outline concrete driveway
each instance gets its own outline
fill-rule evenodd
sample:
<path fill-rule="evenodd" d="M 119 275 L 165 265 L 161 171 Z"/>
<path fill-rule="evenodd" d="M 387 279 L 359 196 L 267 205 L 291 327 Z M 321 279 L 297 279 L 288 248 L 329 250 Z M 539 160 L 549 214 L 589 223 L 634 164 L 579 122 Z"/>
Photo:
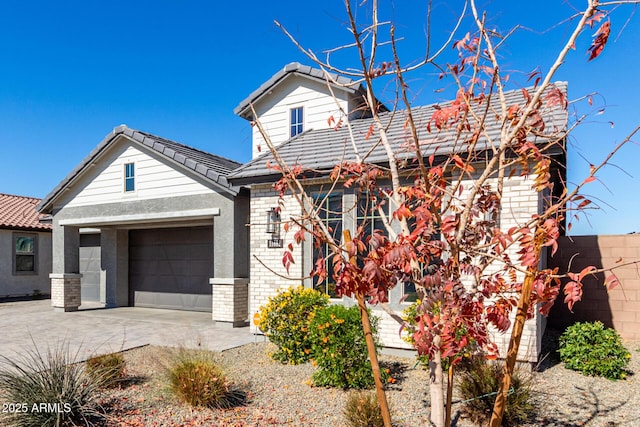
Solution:
<path fill-rule="evenodd" d="M 200 347 L 220 351 L 253 342 L 254 338 L 248 327 L 234 328 L 217 325 L 211 319 L 210 313 L 130 307 L 114 308 L 109 309 L 91 308 L 68 313 L 54 312 L 50 300 L 0 303 L 0 354 L 10 357 L 25 350 L 34 348 L 34 343 L 40 351 L 46 351 L 47 347 L 54 348 L 62 342 L 68 343 L 70 350 L 82 360 L 94 355 L 127 349 L 149 344 L 167 346 L 183 346 L 191 348 Z"/>

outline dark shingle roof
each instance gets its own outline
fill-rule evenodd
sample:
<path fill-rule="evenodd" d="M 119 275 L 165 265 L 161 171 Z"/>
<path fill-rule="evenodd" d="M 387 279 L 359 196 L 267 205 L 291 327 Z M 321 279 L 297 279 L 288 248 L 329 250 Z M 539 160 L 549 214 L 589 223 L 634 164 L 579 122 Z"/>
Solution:
<path fill-rule="evenodd" d="M 269 92 L 273 86 L 277 85 L 281 81 L 289 75 L 294 74 L 320 81 L 326 83 L 324 71 L 294 62 L 293 61 L 280 70 L 236 106 L 234 110 L 234 114 L 247 118 L 252 115 L 248 108 L 250 103 L 254 103 L 261 97 Z M 352 93 L 360 89 L 360 84 L 346 77 L 331 74 L 332 78 L 339 84 L 342 89 Z"/>
<path fill-rule="evenodd" d="M 53 226 L 49 223 L 41 223 L 40 220 L 45 216 L 36 212 L 36 206 L 40 201 L 40 199 L 29 197 L 10 195 L 0 193 L 0 228 L 11 229 L 33 230 L 34 231 L 51 230 Z"/>
<path fill-rule="evenodd" d="M 295 137 L 279 146 L 278 153 L 290 166 L 298 164 L 308 170 L 323 171 L 331 170 L 336 164 L 346 160 L 355 160 L 347 127 L 336 129 L 309 130 Z M 425 156 L 467 151 L 464 145 L 454 146 L 455 128 L 438 131 L 432 122 L 432 133 L 428 132 L 426 128 L 435 110 L 448 104 L 415 107 L 411 108 L 418 131 L 422 150 Z M 266 165 L 275 165 L 275 160 L 269 151 L 238 168 L 228 176 L 229 180 L 236 185 L 267 182 L 280 174 Z M 351 122 L 356 145 L 361 156 L 368 155 L 366 162 L 382 164 L 389 162 L 381 144 L 376 145 L 377 139 L 365 137 L 373 123 L 372 119 L 359 119 Z M 406 110 L 381 113 L 383 123 L 391 122 L 387 133 L 398 158 L 414 158 L 413 153 L 403 147 L 409 139 L 408 130 L 406 126 Z M 556 132 L 560 134 L 566 130 L 567 122 L 567 112 L 564 106 L 555 105 L 550 108 L 543 108 L 541 112 L 545 125 L 545 134 Z M 485 124 L 487 134 L 494 140 L 500 136 L 500 121 L 495 113 L 490 111 Z M 505 92 L 507 105 L 522 104 L 523 96 L 521 89 Z M 490 148 L 485 138 L 481 138 L 477 145 L 477 152 Z M 566 94 L 567 82 L 558 82 L 553 85 Z"/>
<path fill-rule="evenodd" d="M 124 136 L 135 142 L 149 148 L 181 166 L 192 170 L 206 179 L 234 195 L 238 193 L 238 189 L 228 182 L 226 176 L 233 170 L 242 164 L 241 163 L 202 151 L 167 139 L 129 128 L 125 124 L 117 127 L 100 142 L 81 163 L 50 192 L 37 207 L 38 211 L 48 212 L 51 208 L 53 200 L 91 163 L 119 136 Z"/>

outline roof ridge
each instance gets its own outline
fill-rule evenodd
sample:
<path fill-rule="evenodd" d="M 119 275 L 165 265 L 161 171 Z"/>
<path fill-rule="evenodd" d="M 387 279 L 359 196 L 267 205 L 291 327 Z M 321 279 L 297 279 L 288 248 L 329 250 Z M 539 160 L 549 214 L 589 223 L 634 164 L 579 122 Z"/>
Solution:
<path fill-rule="evenodd" d="M 237 161 L 217 154 L 211 153 L 202 149 L 195 147 L 170 139 L 162 137 L 143 131 L 132 129 L 130 128 L 131 131 L 136 132 L 151 138 L 161 141 L 167 141 L 181 146 L 185 148 L 199 152 L 208 156 L 211 156 L 234 163 L 240 165 L 243 163 Z"/>

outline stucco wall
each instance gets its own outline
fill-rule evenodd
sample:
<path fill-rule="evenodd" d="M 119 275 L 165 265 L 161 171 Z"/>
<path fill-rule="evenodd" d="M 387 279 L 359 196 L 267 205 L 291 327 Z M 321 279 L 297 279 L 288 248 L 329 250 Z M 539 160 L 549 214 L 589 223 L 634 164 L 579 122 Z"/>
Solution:
<path fill-rule="evenodd" d="M 50 287 L 49 274 L 52 268 L 52 247 L 51 232 L 37 232 L 0 229 L 0 297 L 31 295 L 36 290 L 44 294 L 50 294 Z M 13 273 L 13 237 L 14 233 L 36 234 L 38 236 L 37 251 L 37 270 L 36 274 L 21 274 L 17 275 Z"/>
<path fill-rule="evenodd" d="M 602 321 L 606 326 L 615 328 L 624 339 L 640 340 L 640 271 L 636 265 L 623 266 L 614 270 L 621 284 L 608 292 L 605 288 L 604 282 L 609 273 L 587 276 L 584 283 L 582 300 L 574 305 L 572 313 L 562 301 L 564 297 L 562 293 L 552 309 L 549 319 L 549 325 L 561 330 L 578 321 Z M 570 238 L 564 237 L 560 239 L 558 253 L 549 260 L 550 265 L 559 267 L 561 272 L 565 272 L 571 261 L 571 271 L 579 271 L 589 265 L 599 268 L 612 268 L 624 263 L 640 260 L 640 234 L 631 234 L 627 235 L 578 236 Z"/>

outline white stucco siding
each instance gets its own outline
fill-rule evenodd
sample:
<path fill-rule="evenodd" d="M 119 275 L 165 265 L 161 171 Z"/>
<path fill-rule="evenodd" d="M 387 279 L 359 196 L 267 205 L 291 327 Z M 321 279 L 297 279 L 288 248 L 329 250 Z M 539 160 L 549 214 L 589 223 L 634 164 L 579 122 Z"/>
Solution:
<path fill-rule="evenodd" d="M 328 120 L 330 116 L 339 112 L 341 107 L 345 112 L 349 112 L 348 94 L 338 88 L 334 88 L 334 93 L 340 105 L 340 108 L 325 85 L 302 77 L 292 76 L 279 84 L 277 90 L 257 102 L 255 106 L 256 112 L 262 126 L 268 134 L 273 143 L 277 145 L 290 139 L 290 108 L 303 107 L 304 130 L 329 128 Z M 253 141 L 252 150 L 253 158 L 268 150 L 257 126 L 253 126 Z M 262 151 L 257 150 L 260 145 Z"/>
<path fill-rule="evenodd" d="M 156 156 L 137 146 L 132 143 L 119 144 L 109 153 L 100 159 L 97 165 L 89 168 L 79 181 L 73 185 L 74 192 L 66 198 L 65 205 L 69 207 L 84 206 L 132 200 L 141 200 L 174 196 L 196 195 L 210 193 L 212 190 L 200 182 L 184 173 Z M 126 163 L 135 163 L 135 190 L 131 192 L 124 192 L 124 171 Z"/>

